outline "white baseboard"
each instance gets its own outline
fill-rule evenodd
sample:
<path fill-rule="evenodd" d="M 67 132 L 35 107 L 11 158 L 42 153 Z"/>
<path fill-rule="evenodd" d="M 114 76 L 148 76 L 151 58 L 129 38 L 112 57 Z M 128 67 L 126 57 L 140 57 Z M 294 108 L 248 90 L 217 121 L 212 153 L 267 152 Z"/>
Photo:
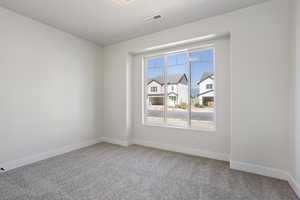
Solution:
<path fill-rule="evenodd" d="M 7 171 L 23 166 L 39 161 L 59 155 L 72 151 L 96 144 L 102 142 L 106 142 L 122 146 L 129 146 L 131 143 L 128 141 L 121 140 L 105 137 L 101 137 L 103 138 L 94 139 L 81 142 L 77 144 L 69 145 L 58 149 L 52 150 L 34 155 L 23 158 L 0 164 L 0 167 L 4 167 L 6 172 Z M 300 199 L 300 184 L 287 172 L 283 170 L 273 168 L 265 167 L 253 164 L 230 160 L 230 168 L 233 169 L 247 172 L 270 177 L 288 181 L 291 186 Z M 208 158 L 225 161 L 229 161 L 229 155 L 227 154 L 213 152 L 190 148 L 180 147 L 174 145 L 166 144 L 162 144 L 141 140 L 133 140 L 133 144 L 155 148 L 187 154 L 195 156 L 207 157 Z"/>
<path fill-rule="evenodd" d="M 299 198 L 300 198 L 300 186 L 297 182 L 287 171 L 273 168 L 265 167 L 248 163 L 236 161 L 230 161 L 230 168 L 233 169 L 247 172 L 264 176 L 275 178 L 288 181 L 290 185 Z"/>
<path fill-rule="evenodd" d="M 248 163 L 236 161 L 230 161 L 230 168 L 233 169 L 241 171 L 243 171 L 260 175 L 270 177 L 279 179 L 284 180 L 288 180 L 289 175 L 288 174 L 286 171 L 278 169 L 266 167 Z"/>
<path fill-rule="evenodd" d="M 290 174 L 289 176 L 289 180 L 288 181 L 291 186 L 299 198 L 300 198 L 300 184 L 298 183 L 297 182 Z"/>
<path fill-rule="evenodd" d="M 120 146 L 124 146 L 125 147 L 130 146 L 131 143 L 129 141 L 116 139 L 114 138 L 102 137 L 101 140 L 103 142 L 105 142 L 118 145 Z"/>
<path fill-rule="evenodd" d="M 3 163 L 0 163 L 0 167 L 2 167 L 7 171 L 23 166 L 36 162 L 43 160 L 72 151 L 86 147 L 96 144 L 101 142 L 101 139 L 97 138 L 99 139 L 93 139 L 84 141 L 79 143 L 66 146 L 58 149 L 52 150 L 45 152 L 29 156 L 19 159 Z"/>
<path fill-rule="evenodd" d="M 203 150 L 191 148 L 181 147 L 173 145 L 167 144 L 160 144 L 155 142 L 151 142 L 142 140 L 133 140 L 133 144 L 160 149 L 186 154 L 196 156 L 204 157 L 213 159 L 218 160 L 225 161 L 229 161 L 229 155 L 227 154 L 220 153 Z"/>

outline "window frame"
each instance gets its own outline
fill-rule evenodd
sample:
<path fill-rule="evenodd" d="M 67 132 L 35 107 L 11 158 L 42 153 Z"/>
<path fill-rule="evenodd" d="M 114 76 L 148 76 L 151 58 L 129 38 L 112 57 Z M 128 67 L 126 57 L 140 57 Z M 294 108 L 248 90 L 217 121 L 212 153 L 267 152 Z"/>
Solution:
<path fill-rule="evenodd" d="M 213 89 L 213 84 L 206 84 L 206 88 L 207 90 L 212 89 Z"/>
<path fill-rule="evenodd" d="M 177 101 L 177 97 L 175 96 L 169 96 L 169 100 L 174 101 L 174 102 Z"/>
<path fill-rule="evenodd" d="M 158 89 L 157 86 L 153 86 L 150 88 L 150 92 L 157 93 Z"/>
<path fill-rule="evenodd" d="M 147 55 L 142 56 L 142 60 L 143 64 L 142 69 L 142 101 L 143 102 L 142 107 L 142 124 L 145 126 L 153 126 L 165 128 L 185 129 L 190 130 L 210 132 L 216 132 L 217 128 L 217 94 L 216 87 L 217 89 L 216 58 L 216 49 L 214 44 L 207 44 L 209 45 L 196 46 L 196 47 L 180 49 L 176 49 L 173 51 L 160 51 L 159 53 Z M 187 121 L 188 119 L 188 126 L 181 126 L 171 125 L 167 123 L 167 105 L 168 97 L 166 91 L 164 97 L 163 123 L 155 123 L 147 122 L 147 97 L 148 91 L 147 84 L 145 80 L 147 80 L 147 59 L 163 58 L 164 61 L 163 66 L 163 74 L 165 83 L 164 84 L 164 92 L 167 88 L 166 79 L 167 66 L 166 63 L 168 54 L 169 55 L 181 54 L 179 53 L 187 53 L 188 57 L 188 66 L 189 70 L 187 75 L 189 80 L 188 87 L 188 108 L 187 112 L 188 116 Z M 191 126 L 191 84 L 191 65 L 192 61 L 190 59 L 192 53 L 200 51 L 204 51 L 207 50 L 213 50 L 213 61 L 214 83 L 214 89 L 215 93 L 214 98 L 214 103 L 213 120 L 214 126 L 211 128 L 200 128 Z"/>

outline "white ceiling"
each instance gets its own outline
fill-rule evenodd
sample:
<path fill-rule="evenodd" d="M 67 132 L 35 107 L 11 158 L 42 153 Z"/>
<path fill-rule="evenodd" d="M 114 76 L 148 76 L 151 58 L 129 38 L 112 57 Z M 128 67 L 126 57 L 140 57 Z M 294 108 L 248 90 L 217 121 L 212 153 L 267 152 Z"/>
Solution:
<path fill-rule="evenodd" d="M 121 5 L 115 2 L 117 0 L 0 0 L 3 7 L 10 9 L 28 17 L 35 19 L 44 23 L 94 42 L 101 45 L 108 45 L 136 37 L 155 32 L 172 27 L 204 18 L 221 14 L 267 1 L 265 0 L 135 0 L 129 4 Z M 145 18 L 157 14 L 163 15 L 163 19 L 151 22 L 144 22 Z"/>

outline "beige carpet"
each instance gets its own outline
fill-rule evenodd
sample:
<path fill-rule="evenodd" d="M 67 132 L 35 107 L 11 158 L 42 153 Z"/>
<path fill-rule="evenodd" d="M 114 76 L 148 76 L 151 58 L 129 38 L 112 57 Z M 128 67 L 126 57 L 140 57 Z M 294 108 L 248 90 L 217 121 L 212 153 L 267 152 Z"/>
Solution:
<path fill-rule="evenodd" d="M 227 163 L 204 158 L 190 156 L 138 146 L 122 147 L 105 143 L 101 143 L 96 145 L 49 159 L 7 172 L 0 175 L 0 200 L 298 200 L 287 182 L 251 174 L 230 170 Z"/>

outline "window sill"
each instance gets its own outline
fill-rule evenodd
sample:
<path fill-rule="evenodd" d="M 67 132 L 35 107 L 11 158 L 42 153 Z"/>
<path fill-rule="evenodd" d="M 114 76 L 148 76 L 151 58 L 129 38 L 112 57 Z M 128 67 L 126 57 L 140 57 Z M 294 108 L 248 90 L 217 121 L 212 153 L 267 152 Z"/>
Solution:
<path fill-rule="evenodd" d="M 178 129 L 191 131 L 204 132 L 209 132 L 211 133 L 216 132 L 216 127 L 209 128 L 205 127 L 201 128 L 195 127 L 186 127 L 176 126 L 160 124 L 152 123 L 143 123 L 144 126 L 153 127 L 165 128 Z"/>

